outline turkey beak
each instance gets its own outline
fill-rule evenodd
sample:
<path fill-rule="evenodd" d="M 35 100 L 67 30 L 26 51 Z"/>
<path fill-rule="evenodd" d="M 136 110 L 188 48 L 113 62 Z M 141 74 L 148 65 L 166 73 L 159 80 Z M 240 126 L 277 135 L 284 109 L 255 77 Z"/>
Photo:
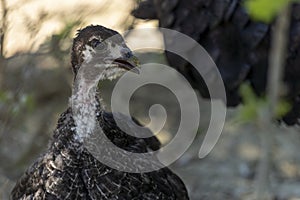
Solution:
<path fill-rule="evenodd" d="M 120 58 L 115 59 L 113 63 L 118 64 L 119 67 L 132 72 L 138 74 L 140 72 L 138 68 L 139 68 L 139 61 L 137 57 L 133 55 L 131 51 L 128 51 Z"/>

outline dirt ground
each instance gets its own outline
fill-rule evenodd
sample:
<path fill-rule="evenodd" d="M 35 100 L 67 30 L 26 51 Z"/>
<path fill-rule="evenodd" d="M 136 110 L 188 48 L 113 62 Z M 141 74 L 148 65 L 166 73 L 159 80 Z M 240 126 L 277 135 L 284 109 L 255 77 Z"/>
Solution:
<path fill-rule="evenodd" d="M 259 162 L 260 148 L 259 136 L 255 127 L 250 125 L 244 126 L 234 131 L 227 125 L 218 142 L 211 153 L 204 159 L 197 158 L 197 154 L 201 143 L 201 138 L 199 138 L 179 161 L 172 166 L 175 171 L 177 171 L 184 180 L 189 190 L 190 197 L 194 200 L 201 199 L 254 199 L 253 197 L 257 167 Z M 299 141 L 300 137 L 298 128 L 288 128 L 278 127 L 278 131 L 273 133 L 275 140 L 272 151 L 272 159 L 269 177 L 269 189 L 272 199 L 289 200 L 293 200 L 300 199 L 300 181 L 299 177 L 300 173 Z"/>

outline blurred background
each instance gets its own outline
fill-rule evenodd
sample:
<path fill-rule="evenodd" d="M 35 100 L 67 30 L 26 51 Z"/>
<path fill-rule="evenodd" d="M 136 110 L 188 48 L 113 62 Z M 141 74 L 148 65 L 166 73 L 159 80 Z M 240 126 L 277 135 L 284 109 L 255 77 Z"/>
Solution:
<path fill-rule="evenodd" d="M 20 176 L 46 148 L 55 127 L 59 115 L 67 108 L 70 95 L 73 76 L 70 63 L 70 47 L 77 30 L 91 24 L 98 24 L 122 32 L 132 28 L 151 27 L 158 27 L 158 20 L 139 20 L 131 16 L 132 9 L 136 8 L 138 1 L 134 0 L 91 0 L 87 1 L 73 0 L 9 0 L 1 0 L 0 25 L 1 30 L 0 67 L 0 199 L 8 199 L 8 195 L 15 182 Z M 208 101 L 203 99 L 199 96 L 199 103 L 201 111 L 201 119 L 197 137 L 194 142 L 184 155 L 170 167 L 184 180 L 189 192 L 190 198 L 195 200 L 204 199 L 250 199 L 255 189 L 257 170 L 260 161 L 261 151 L 260 134 L 262 130 L 259 119 L 253 118 L 244 123 L 241 116 L 244 112 L 242 106 L 228 109 L 226 123 L 220 139 L 211 153 L 203 159 L 198 159 L 198 152 L 209 122 L 210 110 Z M 283 124 L 276 124 L 264 127 L 263 131 L 271 132 L 274 140 L 272 147 L 269 179 L 271 199 L 288 199 L 293 200 L 300 199 L 300 135 L 298 126 L 287 127 Z M 149 85 L 136 91 L 132 99 L 130 107 L 132 115 L 144 123 L 149 122 L 148 111 L 150 106 L 158 103 L 164 105 L 168 114 L 168 121 L 158 137 L 163 144 L 168 143 L 176 131 L 180 117 L 180 109 L 175 97 L 172 93 L 165 88 L 157 85 Z M 137 52 L 138 57 L 145 63 L 150 62 L 167 63 L 163 51 L 148 50 L 149 52 Z M 101 94 L 104 102 L 109 110 L 111 92 L 116 81 L 104 81 L 101 85 Z M 156 35 L 125 35 L 127 40 L 142 41 L 146 37 L 153 37 L 156 42 L 163 47 L 163 40 L 161 35 L 158 31 Z M 170 77 L 166 74 L 166 80 L 171 82 Z"/>

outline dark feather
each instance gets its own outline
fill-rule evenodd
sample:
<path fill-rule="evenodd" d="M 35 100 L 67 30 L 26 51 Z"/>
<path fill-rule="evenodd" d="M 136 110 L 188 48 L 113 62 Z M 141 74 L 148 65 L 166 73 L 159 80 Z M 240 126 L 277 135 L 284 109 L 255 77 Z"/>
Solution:
<path fill-rule="evenodd" d="M 225 86 L 228 106 L 237 106 L 241 101 L 238 91 L 239 86 L 244 82 L 250 82 L 254 90 L 259 96 L 265 93 L 268 68 L 268 59 L 270 48 L 272 28 L 273 24 L 269 25 L 251 20 L 246 10 L 242 4 L 242 0 L 192 0 L 176 1 L 168 6 L 166 5 L 171 1 L 161 0 L 153 0 L 160 26 L 182 32 L 199 42 L 208 52 L 216 63 L 224 82 Z M 291 102 L 293 109 L 283 119 L 286 123 L 291 125 L 297 123 L 300 117 L 298 109 L 300 90 L 300 72 L 299 68 L 300 62 L 299 56 L 300 46 L 300 4 L 293 4 L 293 9 L 292 14 L 286 63 L 284 73 L 284 81 L 287 86 L 288 90 L 285 98 Z M 194 88 L 199 90 L 202 96 L 206 98 L 209 97 L 207 89 L 201 77 L 188 62 L 173 54 L 166 52 L 168 62 L 188 79 Z M 169 41 L 173 41 L 170 36 L 165 36 Z"/>

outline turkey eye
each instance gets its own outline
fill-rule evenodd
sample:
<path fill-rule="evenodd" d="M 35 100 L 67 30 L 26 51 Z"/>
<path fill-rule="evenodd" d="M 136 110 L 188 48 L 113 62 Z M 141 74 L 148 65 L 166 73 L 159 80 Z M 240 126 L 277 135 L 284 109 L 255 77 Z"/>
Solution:
<path fill-rule="evenodd" d="M 104 43 L 99 41 L 100 40 L 94 39 L 91 41 L 91 45 L 94 49 L 98 50 L 102 50 L 102 51 L 106 49 L 106 47 Z"/>
<path fill-rule="evenodd" d="M 100 40 L 94 39 L 90 41 L 91 46 L 94 48 L 98 46 L 101 42 L 99 41 Z"/>

